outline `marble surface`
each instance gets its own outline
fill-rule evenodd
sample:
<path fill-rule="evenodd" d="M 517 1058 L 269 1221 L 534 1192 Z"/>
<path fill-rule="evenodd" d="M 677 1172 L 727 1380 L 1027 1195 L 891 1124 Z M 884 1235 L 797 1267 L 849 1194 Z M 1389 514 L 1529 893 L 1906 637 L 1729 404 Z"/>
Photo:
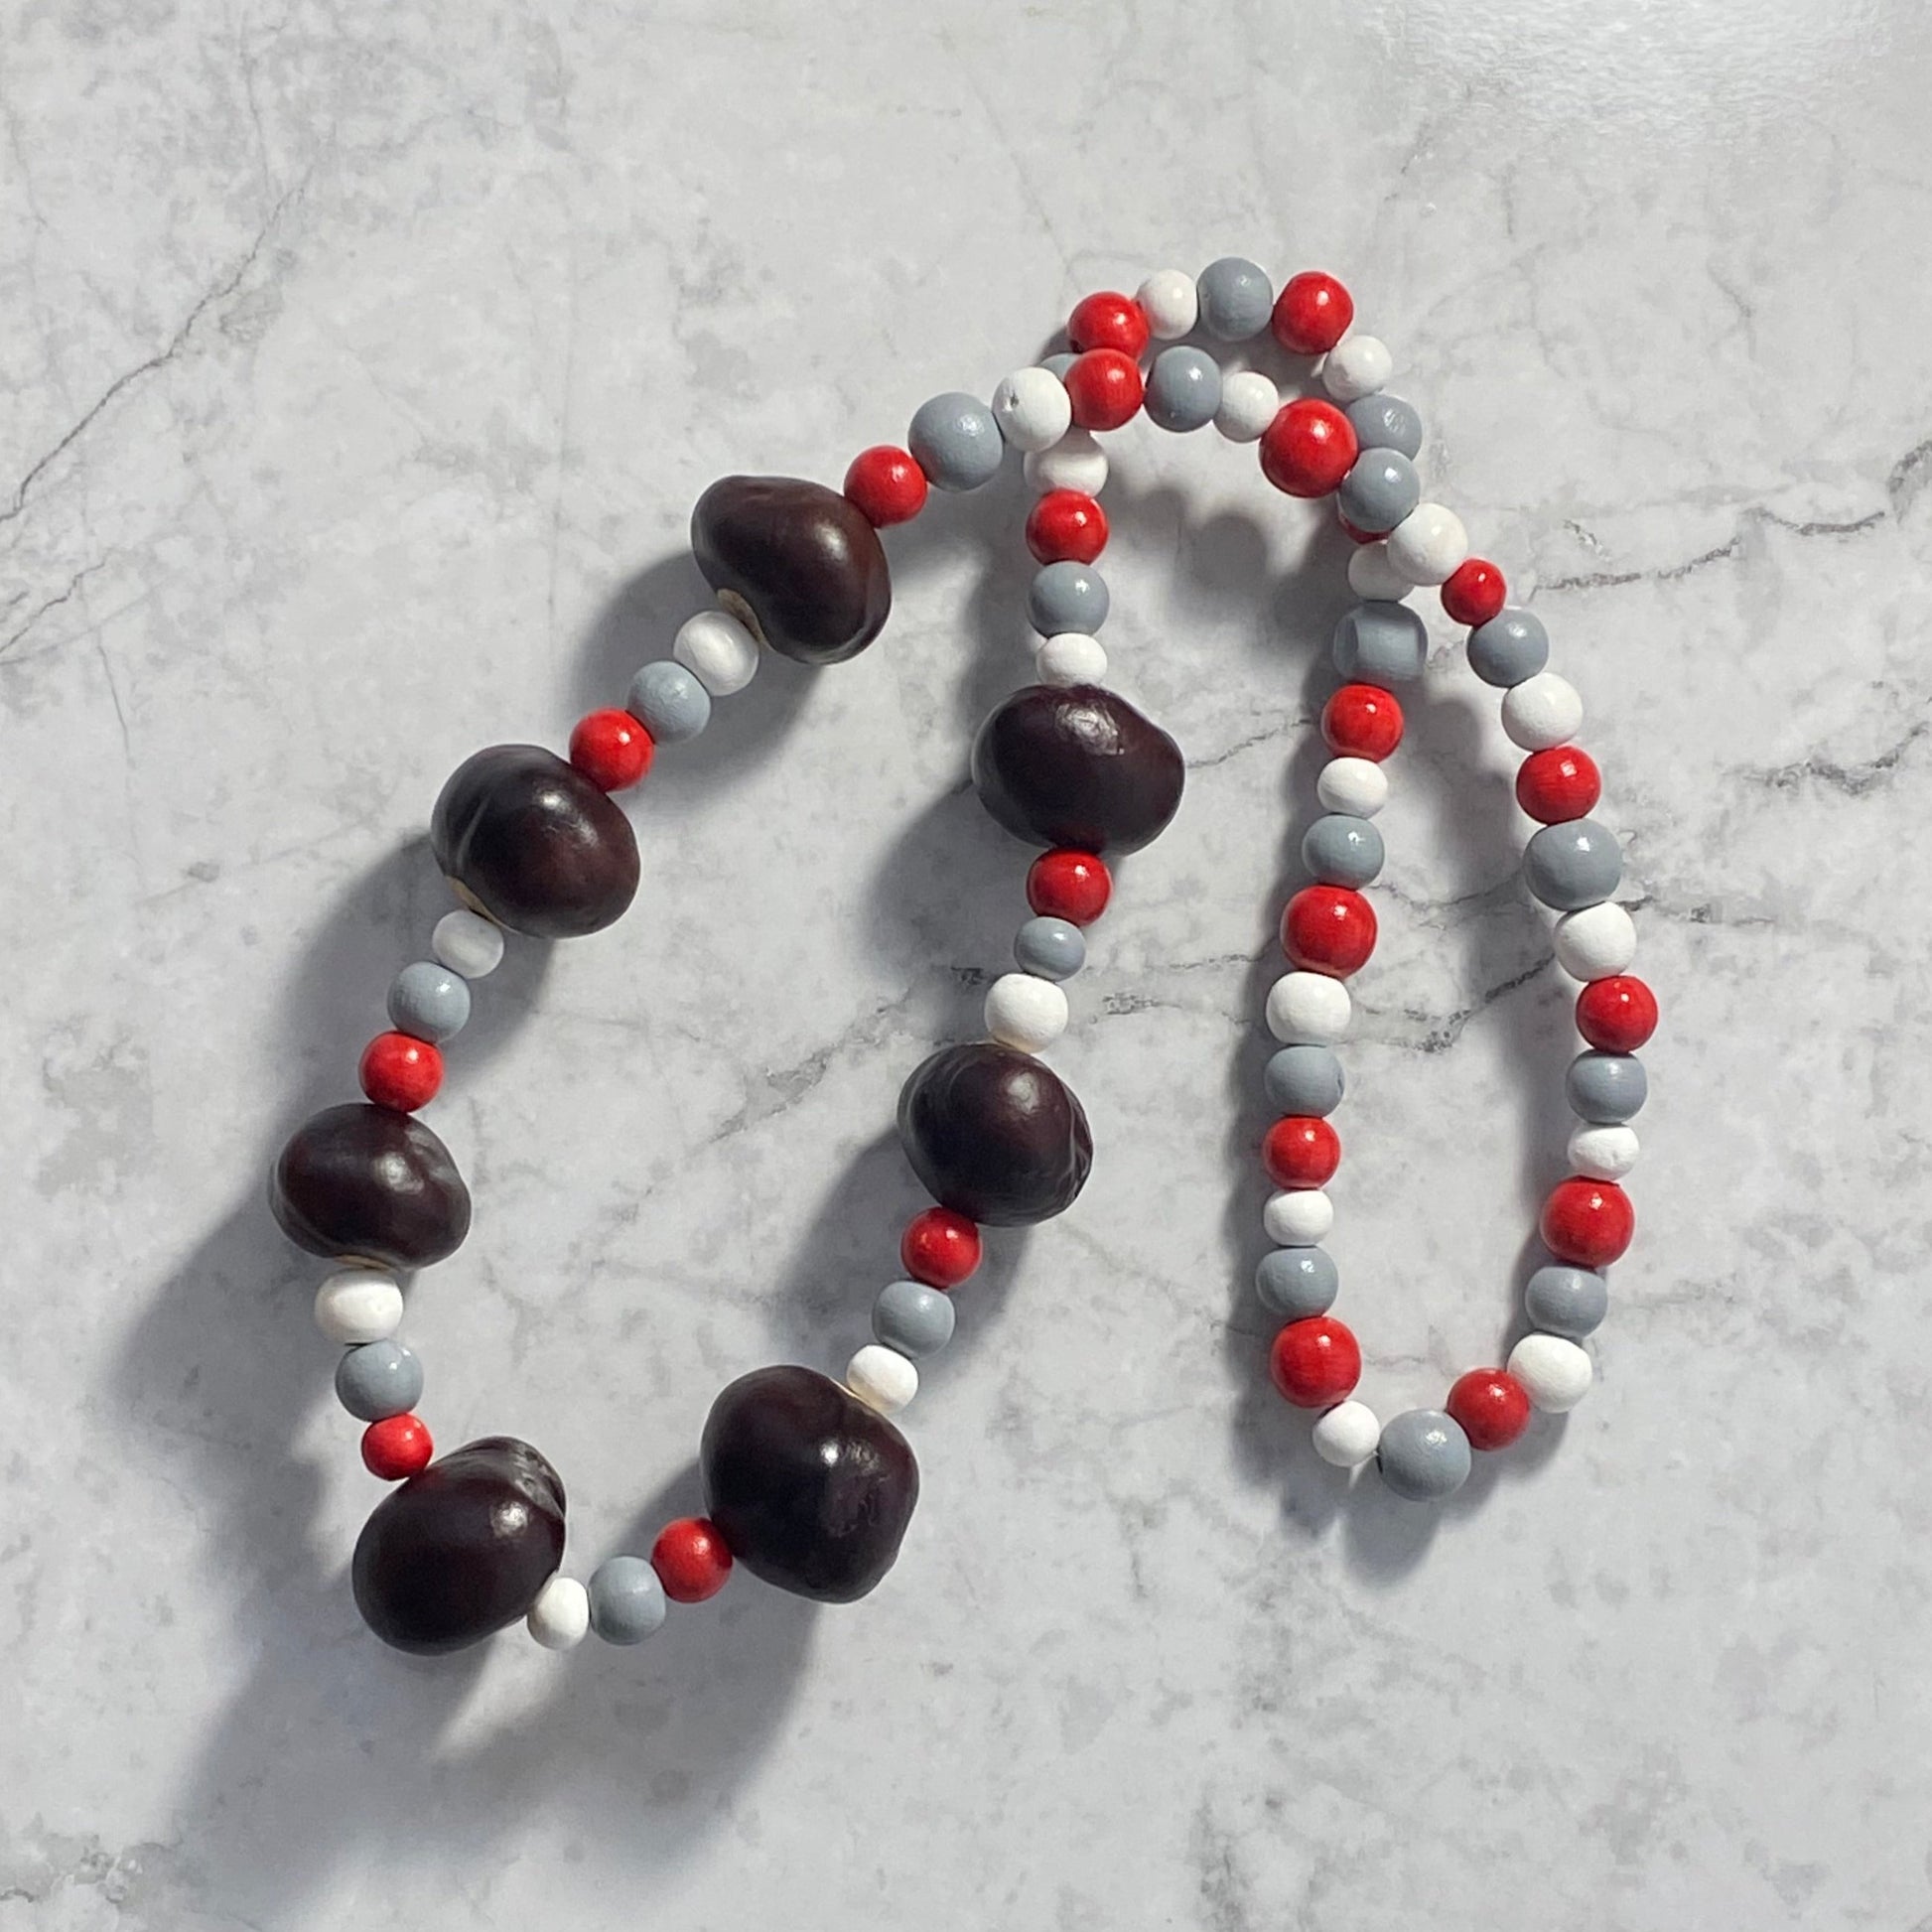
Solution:
<path fill-rule="evenodd" d="M 1928 1071 L 1932 384 L 1928 15 L 1910 0 L 1498 0 L 997 9 L 485 0 L 9 0 L 0 42 L 0 697 L 6 716 L 0 1203 L 12 1315 L 0 1368 L 0 1932 L 171 1928 L 1039 1927 L 1922 1928 L 1929 1924 Z M 1431 424 L 1428 473 L 1542 613 L 1587 703 L 1665 1025 L 1654 1047 L 1637 1252 L 1618 1271 L 1593 1393 L 1433 1518 L 1323 1468 L 1265 1381 L 1255 1263 L 1267 940 L 1308 815 L 1343 543 L 1217 439 L 1117 438 L 1110 641 L 1121 682 L 1183 741 L 1192 769 L 1180 820 L 1128 867 L 1056 1061 L 1087 1101 L 1100 1155 L 1074 1212 L 995 1250 L 910 1420 L 927 1486 L 900 1568 L 862 1607 L 818 1614 L 744 1578 L 639 1653 L 543 1654 L 517 1634 L 440 1664 L 386 1654 L 358 1625 L 344 1567 L 373 1497 L 305 1306 L 318 1269 L 280 1240 L 260 1200 L 268 1154 L 305 1111 L 345 1096 L 388 980 L 447 901 L 421 839 L 440 778 L 479 744 L 563 733 L 657 651 L 700 592 L 680 535 L 698 489 L 734 468 L 836 477 L 936 388 L 990 389 L 1085 291 L 1229 251 L 1344 273 Z M 646 886 L 612 934 L 512 960 L 483 990 L 434 1118 L 477 1188 L 475 1236 L 411 1300 L 438 1437 L 521 1432 L 565 1471 L 579 1572 L 696 1500 L 690 1455 L 712 1390 L 762 1360 L 844 1361 L 916 1192 L 889 1132 L 898 1081 L 934 1041 L 968 1035 L 1018 910 L 1024 858 L 963 789 L 973 725 L 1027 671 L 1014 471 L 893 538 L 897 615 L 870 654 L 820 675 L 775 662 L 636 797 Z M 1441 620 L 1438 654 L 1398 768 L 1381 954 L 1363 981 L 1333 1245 L 1378 1406 L 1410 1405 L 1507 1345 L 1537 1198 L 1559 1170 L 1568 992 L 1515 877 L 1509 747 Z"/>

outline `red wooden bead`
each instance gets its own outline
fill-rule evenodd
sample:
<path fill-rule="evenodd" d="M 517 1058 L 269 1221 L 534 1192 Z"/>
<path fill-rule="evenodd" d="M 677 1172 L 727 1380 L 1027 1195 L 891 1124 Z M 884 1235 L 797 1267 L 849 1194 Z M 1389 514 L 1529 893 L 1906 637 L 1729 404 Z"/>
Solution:
<path fill-rule="evenodd" d="M 1326 1315 L 1290 1321 L 1277 1334 L 1270 1350 L 1270 1374 L 1277 1389 L 1293 1406 L 1311 1409 L 1327 1408 L 1344 1399 L 1359 1381 L 1361 1360 L 1357 1339 L 1343 1323 Z"/>
<path fill-rule="evenodd" d="M 362 1090 L 373 1104 L 406 1113 L 413 1112 L 432 1100 L 442 1084 L 444 1065 L 438 1046 L 398 1032 L 386 1032 L 371 1038 L 360 1057 L 358 1072 Z"/>
<path fill-rule="evenodd" d="M 944 1291 L 957 1287 L 973 1275 L 982 1260 L 982 1243 L 979 1228 L 969 1217 L 939 1205 L 914 1215 L 902 1233 L 899 1250 L 901 1265 L 910 1279 Z"/>
<path fill-rule="evenodd" d="M 1278 1187 L 1288 1189 L 1320 1188 L 1338 1170 L 1341 1151 L 1337 1132 L 1321 1117 L 1288 1117 L 1275 1121 L 1263 1142 L 1264 1169 Z"/>
<path fill-rule="evenodd" d="M 1144 385 L 1140 367 L 1133 357 L 1116 348 L 1098 347 L 1080 353 L 1062 378 L 1072 403 L 1072 422 L 1089 430 L 1113 430 L 1129 422 L 1143 405 Z"/>
<path fill-rule="evenodd" d="M 1354 317 L 1354 305 L 1346 287 L 1325 272 L 1310 271 L 1292 277 L 1278 295 L 1271 318 L 1271 330 L 1278 343 L 1291 353 L 1311 355 L 1324 353 L 1341 341 Z"/>
<path fill-rule="evenodd" d="M 1651 1037 L 1658 1024 L 1659 1008 L 1654 994 L 1644 981 L 1632 975 L 1617 975 L 1590 982 L 1579 994 L 1576 1009 L 1577 1029 L 1590 1046 L 1605 1052 L 1626 1053 L 1635 1051 Z"/>
<path fill-rule="evenodd" d="M 1381 687 L 1352 682 L 1337 689 L 1326 702 L 1321 719 L 1321 732 L 1329 750 L 1337 756 L 1353 756 L 1379 762 L 1391 756 L 1402 740 L 1404 725 L 1402 710 L 1394 695 Z"/>
<path fill-rule="evenodd" d="M 1443 583 L 1440 594 L 1443 608 L 1452 621 L 1473 627 L 1484 623 L 1498 615 L 1506 603 L 1507 591 L 1505 579 L 1496 565 L 1482 558 L 1470 556 Z"/>
<path fill-rule="evenodd" d="M 718 1530 L 707 1518 L 688 1518 L 671 1521 L 661 1530 L 652 1548 L 650 1560 L 668 1597 L 677 1602 L 689 1603 L 706 1600 L 721 1590 L 731 1572 L 733 1559 Z"/>
<path fill-rule="evenodd" d="M 1597 803 L 1601 790 L 1600 773 L 1589 756 L 1575 746 L 1559 746 L 1532 753 L 1519 768 L 1515 783 L 1517 801 L 1526 814 L 1544 824 L 1565 822 L 1586 816 Z"/>
<path fill-rule="evenodd" d="M 842 487 L 845 495 L 875 527 L 885 527 L 907 521 L 921 511 L 928 493 L 928 482 L 918 464 L 906 451 L 892 445 L 879 445 L 863 450 L 850 464 Z"/>
<path fill-rule="evenodd" d="M 569 740 L 569 762 L 606 793 L 637 783 L 649 769 L 655 745 L 643 725 L 627 711 L 614 708 L 590 712 L 575 725 Z"/>
<path fill-rule="evenodd" d="M 1028 548 L 1040 564 L 1068 560 L 1090 565 L 1102 553 L 1108 538 L 1108 523 L 1100 503 L 1086 492 L 1068 488 L 1056 488 L 1038 496 L 1024 526 Z"/>
<path fill-rule="evenodd" d="M 1029 869 L 1026 891 L 1030 908 L 1038 915 L 1058 917 L 1083 928 L 1097 920 L 1106 908 L 1111 897 L 1112 881 L 1104 862 L 1097 855 L 1066 849 L 1057 849 L 1041 854 Z"/>
<path fill-rule="evenodd" d="M 1119 292 L 1103 291 L 1086 296 L 1074 307 L 1067 324 L 1068 341 L 1076 352 L 1102 347 L 1111 348 L 1138 359 L 1151 341 L 1148 320 L 1136 301 Z"/>
<path fill-rule="evenodd" d="M 1283 407 L 1261 437 L 1259 447 L 1261 467 L 1268 481 L 1286 493 L 1303 498 L 1322 497 L 1337 488 L 1358 455 L 1357 437 L 1346 416 L 1334 404 L 1318 398 L 1298 398 Z"/>
<path fill-rule="evenodd" d="M 369 1471 L 383 1480 L 396 1481 L 415 1475 L 428 1465 L 434 1453 L 433 1440 L 427 1426 L 411 1412 L 370 1423 L 361 1439 L 361 1457 Z"/>
<path fill-rule="evenodd" d="M 1474 1450 L 1494 1450 L 1508 1446 L 1522 1435 L 1533 1413 L 1529 1397 L 1521 1382 L 1501 1368 L 1481 1368 L 1468 1371 L 1451 1386 L 1446 1405 L 1447 1413 L 1460 1426 Z"/>
<path fill-rule="evenodd" d="M 1372 954 L 1377 934 L 1377 921 L 1371 905 L 1359 893 L 1334 886 L 1312 885 L 1294 895 L 1283 913 L 1281 933 L 1282 949 L 1295 967 L 1344 979 L 1358 970 Z"/>
<path fill-rule="evenodd" d="M 1541 1214 L 1540 1231 L 1544 1244 L 1558 1260 L 1587 1268 L 1599 1268 L 1617 1260 L 1628 1248 L 1634 1232 L 1634 1211 L 1628 1196 L 1614 1183 L 1572 1175 L 1559 1183 L 1548 1196 Z"/>

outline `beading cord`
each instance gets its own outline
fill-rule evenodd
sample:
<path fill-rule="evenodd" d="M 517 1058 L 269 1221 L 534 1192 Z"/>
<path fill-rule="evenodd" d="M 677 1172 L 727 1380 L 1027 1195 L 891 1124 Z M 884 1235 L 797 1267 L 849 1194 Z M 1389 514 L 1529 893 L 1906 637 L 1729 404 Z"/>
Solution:
<path fill-rule="evenodd" d="M 362 1103 L 327 1109 L 296 1130 L 274 1167 L 270 1203 L 292 1240 L 343 1265 L 317 1290 L 317 1325 L 343 1349 L 334 1378 L 371 1472 L 398 1485 L 367 1520 L 350 1569 L 357 1606 L 378 1637 L 411 1652 L 448 1652 L 521 1619 L 543 1646 L 641 1642 L 678 1603 L 714 1596 L 738 1562 L 778 1587 L 831 1602 L 864 1596 L 892 1567 L 918 1496 L 918 1466 L 894 1418 L 917 1395 L 919 1363 L 951 1340 L 957 1291 L 981 1263 L 981 1227 L 1031 1224 L 1065 1210 L 1085 1184 L 1093 1147 L 1080 1101 L 1039 1057 L 1069 1023 L 1066 991 L 1113 890 L 1110 861 L 1155 839 L 1178 809 L 1184 770 L 1174 741 L 1107 685 L 1103 435 L 1139 414 L 1176 434 L 1214 424 L 1230 442 L 1255 443 L 1268 481 L 1294 497 L 1336 497 L 1357 604 L 1338 622 L 1316 817 L 1301 843 L 1311 881 L 1283 909 L 1281 941 L 1291 968 L 1267 995 L 1270 1196 L 1257 1295 L 1281 1323 L 1268 1359 L 1282 1396 L 1316 1413 L 1313 1448 L 1335 1465 L 1374 1463 L 1394 1493 L 1421 1502 L 1454 1493 L 1479 1452 L 1514 1442 L 1536 1410 L 1567 1411 L 1590 1386 L 1587 1338 L 1607 1308 L 1604 1268 L 1629 1246 L 1633 1211 L 1618 1182 L 1633 1167 L 1655 998 L 1636 977 L 1616 840 L 1592 818 L 1600 778 L 1575 740 L 1582 700 L 1547 667 L 1548 636 L 1447 507 L 1422 497 L 1420 415 L 1386 389 L 1394 362 L 1332 275 L 1297 274 L 1278 293 L 1258 265 L 1233 257 L 1084 298 L 1068 318 L 1068 350 L 1005 377 L 988 402 L 952 391 L 919 406 L 905 440 L 855 457 L 839 493 L 797 479 L 729 477 L 707 489 L 692 514 L 693 554 L 719 600 L 680 626 L 669 656 L 639 669 L 622 708 L 593 711 L 572 730 L 567 760 L 534 746 L 493 746 L 459 766 L 436 801 L 431 845 L 460 901 L 388 992 L 389 1027 L 361 1054 Z M 584 1583 L 563 1573 L 564 1488 L 527 1443 L 490 1437 L 433 1460 L 419 1360 L 401 1341 L 402 1275 L 452 1254 L 469 1232 L 470 1196 L 447 1149 L 417 1114 L 439 1091 L 443 1053 L 513 931 L 557 938 L 603 930 L 627 908 L 638 879 L 634 834 L 609 796 L 643 779 L 657 751 L 702 733 L 713 705 L 750 684 L 763 649 L 826 665 L 863 650 L 887 622 L 892 585 L 879 530 L 920 514 L 930 490 L 969 491 L 990 483 L 1013 448 L 1038 493 L 1026 520 L 1035 680 L 995 709 L 973 743 L 973 784 L 992 817 L 1035 846 L 1011 970 L 986 990 L 983 1039 L 938 1049 L 904 1083 L 897 1114 L 902 1147 L 936 1204 L 911 1218 L 863 1343 L 838 1380 L 795 1365 L 753 1370 L 719 1394 L 699 1445 L 707 1515 L 665 1524 L 648 1556 L 614 1555 Z M 1580 1122 L 1540 1225 L 1551 1259 L 1524 1290 L 1530 1327 L 1502 1366 L 1463 1374 L 1442 1408 L 1378 1418 L 1356 1395 L 1362 1353 L 1332 1309 L 1339 1275 L 1321 1242 L 1331 1226 L 1350 978 L 1372 955 L 1387 761 L 1404 733 L 1396 685 L 1422 676 L 1429 634 L 1408 597 L 1436 587 L 1480 679 L 1503 690 L 1503 729 L 1526 752 L 1515 793 L 1537 830 L 1523 855 L 1529 892 L 1558 912 L 1555 957 L 1583 986 L 1566 1091 Z M 1266 373 L 1223 369 L 1190 336 L 1232 345 L 1266 335 L 1310 368 L 1322 392 L 1285 401 Z"/>

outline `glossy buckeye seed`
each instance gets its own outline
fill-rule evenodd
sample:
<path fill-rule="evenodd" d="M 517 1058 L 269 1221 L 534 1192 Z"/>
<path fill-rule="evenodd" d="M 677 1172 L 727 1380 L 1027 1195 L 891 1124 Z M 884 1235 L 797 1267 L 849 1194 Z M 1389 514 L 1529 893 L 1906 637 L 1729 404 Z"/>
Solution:
<path fill-rule="evenodd" d="M 426 1267 L 454 1253 L 469 1233 L 472 1200 L 448 1149 L 431 1129 L 414 1117 L 372 1104 L 350 1103 L 324 1110 L 300 1126 L 285 1145 L 270 1174 L 270 1208 L 290 1240 L 313 1254 L 399 1269 Z"/>

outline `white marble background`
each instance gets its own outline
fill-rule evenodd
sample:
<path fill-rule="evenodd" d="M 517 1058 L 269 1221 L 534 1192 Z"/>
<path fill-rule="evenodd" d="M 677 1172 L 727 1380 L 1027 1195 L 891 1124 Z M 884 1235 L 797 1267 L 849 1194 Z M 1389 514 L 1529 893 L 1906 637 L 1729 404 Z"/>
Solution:
<path fill-rule="evenodd" d="M 1932 1925 L 1927 1325 L 1932 381 L 1928 18 L 1914 0 L 1380 0 L 1035 8 L 468 0 L 6 0 L 0 32 L 0 681 L 5 850 L 0 1193 L 9 1312 L 0 1376 L 0 1928 L 1922 1928 Z M 386 1654 L 358 1625 L 344 1565 L 374 1498 L 304 1306 L 316 1275 L 261 1207 L 263 1166 L 291 1123 L 351 1087 L 386 983 L 446 900 L 419 839 L 441 777 L 479 744 L 565 730 L 662 648 L 699 589 L 680 532 L 702 484 L 734 468 L 827 478 L 939 387 L 990 388 L 1085 291 L 1233 250 L 1345 275 L 1430 421 L 1429 472 L 1543 614 L 1586 700 L 1662 999 L 1636 1253 L 1617 1271 L 1594 1394 L 1433 1518 L 1324 1470 L 1265 1382 L 1255 1261 L 1265 946 L 1307 815 L 1342 545 L 1216 439 L 1119 438 L 1111 643 L 1123 682 L 1184 742 L 1193 767 L 1181 819 L 1129 868 L 1058 1060 L 1091 1109 L 1100 1158 L 1074 1212 L 997 1251 L 911 1420 L 927 1487 L 900 1569 L 862 1608 L 818 1614 L 746 1579 L 640 1652 L 547 1656 L 516 1634 L 439 1665 Z M 895 535 L 896 619 L 867 657 L 819 676 L 779 662 L 636 797 L 646 886 L 624 925 L 488 981 L 434 1119 L 477 1188 L 475 1236 L 411 1304 L 439 1439 L 521 1432 L 566 1472 L 578 1571 L 695 1501 L 689 1458 L 712 1390 L 761 1360 L 844 1361 L 916 1192 L 888 1134 L 898 1081 L 934 1041 L 968 1034 L 1019 909 L 1023 856 L 960 788 L 973 725 L 1025 672 L 1019 477 Z M 1517 883 L 1508 749 L 1449 630 L 1399 768 L 1381 956 L 1364 980 L 1334 1244 L 1378 1404 L 1413 1404 L 1505 1345 L 1537 1197 L 1558 1170 L 1568 992 Z"/>

